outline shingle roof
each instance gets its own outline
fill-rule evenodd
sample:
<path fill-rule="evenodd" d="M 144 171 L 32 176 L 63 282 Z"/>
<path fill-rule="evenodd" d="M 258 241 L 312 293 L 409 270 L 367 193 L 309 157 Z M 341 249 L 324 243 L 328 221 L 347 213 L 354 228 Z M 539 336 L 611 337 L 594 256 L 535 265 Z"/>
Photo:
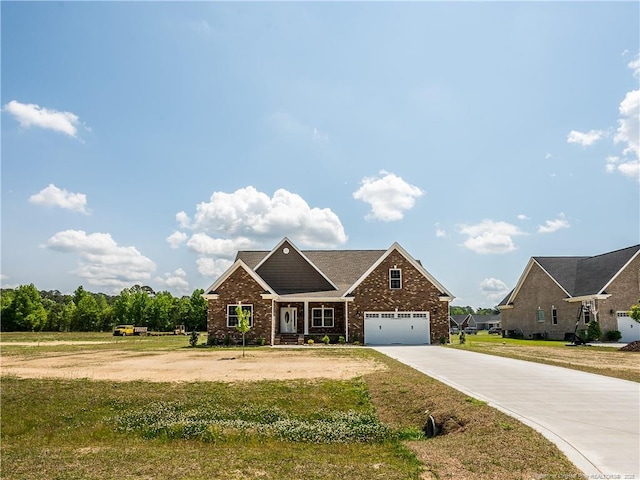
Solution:
<path fill-rule="evenodd" d="M 301 250 L 302 253 L 338 287 L 338 291 L 324 292 L 328 296 L 340 296 L 351 286 L 384 254 L 386 250 Z M 240 259 L 253 269 L 271 252 L 267 251 L 239 251 L 235 259 Z M 322 291 L 315 294 L 322 295 Z"/>
<path fill-rule="evenodd" d="M 573 297 L 602 293 L 604 288 L 613 278 L 631 259 L 640 249 L 640 244 L 627 248 L 591 257 L 532 257 L 539 264 Z"/>

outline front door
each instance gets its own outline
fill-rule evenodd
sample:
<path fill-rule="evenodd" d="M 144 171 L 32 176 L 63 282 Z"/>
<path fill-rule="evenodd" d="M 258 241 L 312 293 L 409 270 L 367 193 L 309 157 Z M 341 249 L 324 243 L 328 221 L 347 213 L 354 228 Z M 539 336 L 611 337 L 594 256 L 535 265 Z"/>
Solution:
<path fill-rule="evenodd" d="M 280 333 L 297 333 L 297 307 L 282 307 L 280 311 Z"/>

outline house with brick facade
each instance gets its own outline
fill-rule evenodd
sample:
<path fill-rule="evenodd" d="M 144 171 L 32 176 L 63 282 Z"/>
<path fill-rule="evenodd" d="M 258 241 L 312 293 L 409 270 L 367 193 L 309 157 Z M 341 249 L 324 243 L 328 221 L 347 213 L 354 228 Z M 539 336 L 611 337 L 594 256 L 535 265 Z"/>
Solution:
<path fill-rule="evenodd" d="M 235 261 L 203 294 L 208 303 L 208 336 L 218 342 L 239 340 L 240 335 L 236 328 L 238 306 L 249 313 L 251 328 L 245 337 L 250 342 L 274 345 L 291 343 L 302 344 L 311 339 L 319 342 L 326 334 L 334 343 L 342 336 L 346 342 L 360 342 L 364 344 L 436 344 L 449 335 L 449 303 L 455 297 L 396 242 L 386 250 L 299 250 L 288 238 L 284 238 L 270 251 L 238 251 Z"/>
<path fill-rule="evenodd" d="M 630 247 L 594 256 L 531 257 L 516 286 L 503 300 L 498 307 L 501 312 L 502 328 L 506 335 L 515 333 L 526 338 L 545 338 L 563 340 L 572 335 L 577 326 L 578 330 L 585 329 L 591 320 L 599 321 L 602 333 L 616 330 L 621 332 L 623 343 L 640 339 L 640 324 L 629 317 L 631 306 L 640 300 L 640 244 Z"/>

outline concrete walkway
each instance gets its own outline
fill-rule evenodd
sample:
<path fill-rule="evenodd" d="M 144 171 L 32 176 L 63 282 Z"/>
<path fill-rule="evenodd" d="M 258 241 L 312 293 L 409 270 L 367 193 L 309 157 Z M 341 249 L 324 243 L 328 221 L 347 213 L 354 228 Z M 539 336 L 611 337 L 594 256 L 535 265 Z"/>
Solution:
<path fill-rule="evenodd" d="M 573 463 L 591 478 L 615 478 L 640 480 L 640 384 L 633 382 L 552 366 L 436 346 L 382 346 L 373 348 L 418 370 L 468 395 L 481 400 L 532 427 L 557 445 Z"/>

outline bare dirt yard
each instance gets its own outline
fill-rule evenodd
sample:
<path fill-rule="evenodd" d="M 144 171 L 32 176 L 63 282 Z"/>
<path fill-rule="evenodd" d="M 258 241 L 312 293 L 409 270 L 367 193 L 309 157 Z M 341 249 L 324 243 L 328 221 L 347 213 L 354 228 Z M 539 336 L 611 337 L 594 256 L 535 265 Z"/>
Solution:
<path fill-rule="evenodd" d="M 124 350 L 59 352 L 35 356 L 17 355 L 0 355 L 0 369 L 2 374 L 26 378 L 61 378 L 68 379 L 87 378 L 92 380 L 174 382 L 207 381 L 237 382 L 242 381 L 329 378 L 334 379 L 348 379 L 387 368 L 378 362 L 345 356 L 336 361 L 336 357 L 322 354 L 311 349 L 248 350 L 244 359 L 240 350 L 187 350 L 164 352 L 133 352 Z"/>

